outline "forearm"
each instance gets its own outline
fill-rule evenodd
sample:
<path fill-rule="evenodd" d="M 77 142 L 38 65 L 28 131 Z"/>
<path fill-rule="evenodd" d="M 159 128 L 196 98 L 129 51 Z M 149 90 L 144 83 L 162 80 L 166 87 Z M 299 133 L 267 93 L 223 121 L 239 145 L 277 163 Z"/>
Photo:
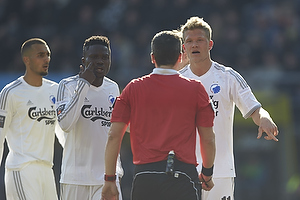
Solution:
<path fill-rule="evenodd" d="M 216 150 L 215 143 L 215 135 L 212 128 L 202 127 L 198 128 L 198 129 L 200 136 L 200 146 L 203 165 L 206 168 L 211 168 L 214 164 Z"/>
<path fill-rule="evenodd" d="M 108 138 L 105 151 L 105 174 L 108 175 L 114 175 L 116 172 L 116 166 L 117 160 L 119 153 L 123 136 L 125 132 L 126 128 L 126 124 L 121 122 L 113 122 L 109 131 Z"/>
<path fill-rule="evenodd" d="M 266 110 L 261 107 L 257 109 L 256 109 L 251 116 L 253 121 L 256 125 L 260 126 L 261 120 L 262 119 L 264 118 L 269 120 L 272 121 L 272 120 L 269 114 Z"/>
<path fill-rule="evenodd" d="M 68 132 L 76 123 L 80 115 L 83 103 L 84 103 L 84 99 L 86 96 L 90 86 L 89 85 L 86 81 L 82 81 L 82 79 L 78 79 L 76 89 L 70 90 L 64 85 L 59 85 L 59 91 L 58 91 L 56 107 L 57 112 L 58 122 L 61 128 L 66 132 Z"/>

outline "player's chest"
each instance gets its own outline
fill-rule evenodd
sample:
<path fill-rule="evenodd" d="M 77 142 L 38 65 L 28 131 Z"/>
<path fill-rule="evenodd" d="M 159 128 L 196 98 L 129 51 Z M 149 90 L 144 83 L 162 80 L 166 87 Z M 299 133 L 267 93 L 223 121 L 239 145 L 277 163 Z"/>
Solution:
<path fill-rule="evenodd" d="M 35 91 L 25 90 L 21 92 L 18 92 L 14 93 L 13 104 L 14 113 L 16 114 L 28 116 L 30 118 L 36 120 L 36 119 L 49 118 L 54 118 L 56 114 L 55 113 L 55 109 L 56 93 L 55 91 L 47 90 L 41 91 L 39 90 Z"/>
<path fill-rule="evenodd" d="M 117 94 L 110 92 L 99 92 L 89 91 L 85 97 L 84 100 L 83 105 L 81 108 L 81 117 L 85 118 L 86 119 L 95 119 L 93 120 L 100 119 L 110 119 L 112 114 L 113 106 Z"/>

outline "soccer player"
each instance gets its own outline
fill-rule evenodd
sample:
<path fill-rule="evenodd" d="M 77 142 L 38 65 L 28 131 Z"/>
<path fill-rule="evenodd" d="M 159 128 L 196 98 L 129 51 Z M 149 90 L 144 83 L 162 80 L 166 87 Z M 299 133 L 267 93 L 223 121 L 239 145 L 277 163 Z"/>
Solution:
<path fill-rule="evenodd" d="M 136 166 L 132 190 L 132 200 L 164 200 L 168 199 L 185 200 L 200 200 L 201 187 L 206 190 L 210 190 L 213 186 L 212 176 L 215 153 L 214 133 L 212 129 L 214 116 L 214 112 L 208 96 L 201 82 L 184 78 L 173 68 L 181 61 L 182 45 L 180 37 L 172 31 L 162 31 L 155 35 L 151 43 L 151 61 L 156 66 L 151 74 L 133 80 L 126 86 L 121 95 L 117 98 L 111 119 L 112 125 L 110 129 L 105 154 L 105 183 L 102 192 L 102 200 L 114 199 L 119 194 L 115 182 L 115 167 L 123 135 L 130 122 L 130 137 L 133 156 L 133 162 Z M 196 139 L 196 128 L 198 129 L 201 140 L 201 152 L 203 159 L 202 173 L 200 175 L 203 181 L 201 185 L 196 167 L 196 157 L 195 153 Z"/>
<path fill-rule="evenodd" d="M 1 162 L 2 156 L 4 139 L 6 139 L 9 148 L 9 152 L 6 161 L 5 180 L 6 196 L 7 200 L 22 199 L 34 199 L 53 200 L 58 199 L 52 167 L 53 165 L 53 160 L 56 118 L 55 105 L 58 84 L 44 78 L 48 73 L 50 58 L 50 51 L 49 47 L 45 41 L 39 38 L 33 38 L 24 42 L 21 48 L 21 55 L 26 68 L 25 74 L 14 81 L 6 85 L 2 90 L 0 94 L 0 138 Z"/>
<path fill-rule="evenodd" d="M 267 134 L 264 138 L 267 140 L 272 140 L 277 141 L 278 130 L 276 125 L 273 121 L 268 112 L 264 110 L 253 94 L 250 88 L 242 76 L 232 68 L 224 66 L 210 59 L 210 51 L 213 47 L 212 34 L 212 30 L 208 23 L 201 18 L 197 17 L 191 17 L 181 28 L 184 43 L 183 47 L 187 53 L 190 64 L 183 68 L 180 72 L 184 77 L 200 80 L 203 84 L 213 104 L 216 111 L 216 115 L 213 128 L 216 136 L 216 155 L 214 177 L 215 187 L 209 192 L 203 191 L 203 200 L 209 200 L 234 199 L 234 183 L 235 171 L 233 151 L 233 121 L 235 106 L 240 110 L 244 118 L 251 117 L 255 124 L 259 125 L 258 139 L 262 137 L 263 131 Z M 201 155 L 197 153 L 198 162 L 201 163 Z"/>
<path fill-rule="evenodd" d="M 63 149 L 63 153 L 60 184 L 61 196 L 61 200 L 99 200 L 101 196 L 101 192 L 104 182 L 104 153 L 106 141 L 108 137 L 108 133 L 111 123 L 110 121 L 114 102 L 116 98 L 120 94 L 118 84 L 106 77 L 110 69 L 111 63 L 111 55 L 110 42 L 108 38 L 104 36 L 92 36 L 85 40 L 83 47 L 82 65 L 80 67 L 80 71 L 78 75 L 67 78 L 60 81 L 57 98 L 57 112 L 59 124 L 65 133 L 65 143 Z M 119 158 L 117 170 L 118 177 L 121 177 L 123 172 L 121 166 Z M 118 188 L 120 188 L 119 179 L 117 179 Z M 121 192 L 118 199 L 122 199 Z"/>

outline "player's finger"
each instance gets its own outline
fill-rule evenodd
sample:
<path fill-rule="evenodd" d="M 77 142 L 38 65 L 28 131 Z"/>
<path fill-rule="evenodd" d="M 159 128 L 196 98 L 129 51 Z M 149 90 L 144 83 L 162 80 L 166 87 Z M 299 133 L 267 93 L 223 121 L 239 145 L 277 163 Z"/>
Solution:
<path fill-rule="evenodd" d="M 83 65 L 80 65 L 79 68 L 79 74 L 78 72 L 79 76 L 80 78 L 83 72 L 84 72 L 84 68 Z"/>
<path fill-rule="evenodd" d="M 267 136 L 263 137 L 267 140 L 273 140 L 277 142 L 278 141 L 280 141 L 276 138 L 274 138 Z"/>
<path fill-rule="evenodd" d="M 79 74 L 80 72 L 81 74 L 84 70 L 84 66 L 82 64 L 79 66 L 80 68 Z"/>
<path fill-rule="evenodd" d="M 202 185 L 202 189 L 206 191 L 210 191 L 212 188 L 208 186 L 204 183 Z"/>
<path fill-rule="evenodd" d="M 258 130 L 258 134 L 257 139 L 260 139 L 262 135 L 263 131 L 261 127 L 259 127 Z"/>
<path fill-rule="evenodd" d="M 90 62 L 87 67 L 86 70 L 88 70 L 93 71 L 94 65 L 93 66 L 92 62 Z"/>
<path fill-rule="evenodd" d="M 276 137 L 279 133 L 278 128 L 276 127 L 274 136 L 275 135 Z"/>
<path fill-rule="evenodd" d="M 275 135 L 276 133 L 273 134 L 272 132 L 268 132 L 266 131 L 267 136 L 265 136 L 265 140 L 267 137 L 267 140 L 271 140 L 278 141 L 278 140 Z"/>

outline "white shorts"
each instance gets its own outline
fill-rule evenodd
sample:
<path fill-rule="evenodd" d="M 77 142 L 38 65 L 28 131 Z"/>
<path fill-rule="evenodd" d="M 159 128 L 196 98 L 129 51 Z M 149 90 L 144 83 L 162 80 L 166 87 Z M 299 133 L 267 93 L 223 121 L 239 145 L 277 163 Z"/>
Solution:
<path fill-rule="evenodd" d="M 234 179 L 233 177 L 229 177 L 227 178 L 213 178 L 214 184 L 214 186 L 211 191 L 206 191 L 202 190 L 202 200 L 234 200 Z"/>
<path fill-rule="evenodd" d="M 5 184 L 6 196 L 7 200 L 35 200 L 39 199 L 48 200 L 57 200 L 58 198 L 53 171 L 51 167 L 41 162 L 31 162 L 23 168 L 19 170 L 15 170 L 5 169 Z"/>
<path fill-rule="evenodd" d="M 60 186 L 60 200 L 100 200 L 102 195 L 102 191 L 103 185 L 81 185 L 65 184 L 61 183 Z M 122 200 L 122 195 L 120 185 L 118 180 L 116 183 L 118 188 L 119 194 L 119 200 Z"/>

